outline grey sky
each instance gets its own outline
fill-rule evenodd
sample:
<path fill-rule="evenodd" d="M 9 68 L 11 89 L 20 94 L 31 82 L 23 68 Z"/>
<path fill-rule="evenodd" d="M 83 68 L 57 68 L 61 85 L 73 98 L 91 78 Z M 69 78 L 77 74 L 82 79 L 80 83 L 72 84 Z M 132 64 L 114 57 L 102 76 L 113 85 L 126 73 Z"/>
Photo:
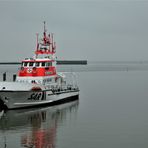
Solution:
<path fill-rule="evenodd" d="M 10 1 L 0 1 L 0 50 L 1 52 L 0 57 L 0 61 L 18 61 L 26 57 L 31 56 L 36 44 L 36 32 L 42 33 L 43 23 L 44 19 L 47 23 L 47 28 L 49 32 L 54 32 L 57 44 L 57 53 L 58 59 L 82 59 L 103 61 L 130 60 L 148 60 L 148 1 L 126 1 L 122 0 L 118 1 L 58 1 L 35 1 L 35 0 Z"/>

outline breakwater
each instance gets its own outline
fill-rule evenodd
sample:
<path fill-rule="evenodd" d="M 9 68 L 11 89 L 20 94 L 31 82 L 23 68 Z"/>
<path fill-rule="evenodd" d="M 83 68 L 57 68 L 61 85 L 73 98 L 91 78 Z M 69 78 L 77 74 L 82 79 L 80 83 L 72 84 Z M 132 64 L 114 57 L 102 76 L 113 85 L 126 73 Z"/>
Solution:
<path fill-rule="evenodd" d="M 87 60 L 57 60 L 56 63 L 57 61 L 57 65 L 87 65 Z M 0 62 L 0 65 L 17 65 L 21 64 L 21 62 Z"/>

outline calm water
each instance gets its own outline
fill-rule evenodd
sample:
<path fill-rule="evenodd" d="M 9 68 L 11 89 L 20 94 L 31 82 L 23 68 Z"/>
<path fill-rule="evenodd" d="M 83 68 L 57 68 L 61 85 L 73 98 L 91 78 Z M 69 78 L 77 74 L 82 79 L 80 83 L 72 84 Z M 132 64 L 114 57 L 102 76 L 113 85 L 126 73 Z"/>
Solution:
<path fill-rule="evenodd" d="M 1 112 L 0 117 L 0 148 L 24 148 L 22 147 L 34 148 L 105 148 L 111 147 L 112 148 L 147 148 L 148 146 L 148 73 L 148 63 L 143 63 L 91 63 L 86 66 L 63 66 L 59 67 L 59 71 L 76 71 L 78 76 L 78 82 L 80 89 L 80 97 L 79 101 L 69 103 L 47 108 L 39 108 L 32 110 L 21 110 Z M 3 71 L 14 73 L 16 68 L 15 67 L 11 68 L 5 66 L 0 69 L 2 74 Z"/>

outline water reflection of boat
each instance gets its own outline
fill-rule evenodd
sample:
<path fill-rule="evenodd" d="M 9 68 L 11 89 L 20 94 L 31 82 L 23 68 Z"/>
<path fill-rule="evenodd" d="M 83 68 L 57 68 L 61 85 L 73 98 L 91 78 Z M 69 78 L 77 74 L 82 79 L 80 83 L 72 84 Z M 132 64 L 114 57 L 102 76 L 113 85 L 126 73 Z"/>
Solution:
<path fill-rule="evenodd" d="M 3 137 L 5 138 L 0 139 L 1 142 L 3 140 L 5 144 L 2 144 L 6 146 L 7 148 L 7 144 L 11 145 L 12 140 L 6 138 L 10 137 L 4 135 L 10 135 L 13 133 L 16 139 L 14 140 L 18 139 L 17 143 L 19 143 L 20 147 L 39 148 L 55 148 L 56 136 L 58 125 L 62 124 L 66 118 L 67 114 L 71 114 L 76 113 L 76 112 L 78 108 L 78 101 L 74 101 L 74 102 L 69 103 L 47 108 L 34 109 L 27 110 L 29 109 L 20 110 L 6 111 L 8 112 L 4 113 L 0 120 L 0 138 Z M 1 145 L 0 143 L 0 147 L 2 147 Z M 19 136 L 19 137 L 16 136 L 20 135 Z M 17 134 L 14 133 L 16 132 Z"/>

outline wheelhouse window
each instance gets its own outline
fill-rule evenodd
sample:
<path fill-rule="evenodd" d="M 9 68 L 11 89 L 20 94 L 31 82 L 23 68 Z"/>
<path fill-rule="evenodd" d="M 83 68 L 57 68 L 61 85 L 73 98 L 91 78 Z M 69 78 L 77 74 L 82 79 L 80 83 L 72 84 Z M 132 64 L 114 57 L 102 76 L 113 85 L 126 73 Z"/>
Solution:
<path fill-rule="evenodd" d="M 45 67 L 45 62 L 43 62 L 41 63 L 42 67 Z"/>
<path fill-rule="evenodd" d="M 29 62 L 29 66 L 31 66 L 31 68 L 34 64 L 34 62 Z"/>
<path fill-rule="evenodd" d="M 27 67 L 28 63 L 29 62 L 24 62 L 24 67 Z"/>
<path fill-rule="evenodd" d="M 46 66 L 48 67 L 53 65 L 52 64 L 51 62 L 46 62 Z"/>
<path fill-rule="evenodd" d="M 29 62 L 29 66 L 42 67 L 48 67 L 52 66 L 52 62 L 34 62 L 36 63 L 32 62 Z"/>
<path fill-rule="evenodd" d="M 36 62 L 35 66 L 38 67 L 40 66 L 40 62 Z"/>

